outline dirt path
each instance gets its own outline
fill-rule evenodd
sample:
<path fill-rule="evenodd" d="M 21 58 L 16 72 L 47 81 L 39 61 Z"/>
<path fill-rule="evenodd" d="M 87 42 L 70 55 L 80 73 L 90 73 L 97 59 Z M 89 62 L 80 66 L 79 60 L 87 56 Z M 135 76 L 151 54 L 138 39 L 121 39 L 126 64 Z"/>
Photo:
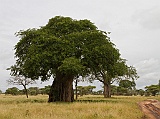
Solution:
<path fill-rule="evenodd" d="M 142 102 L 139 103 L 139 107 L 140 106 L 142 110 L 145 115 L 143 119 L 160 119 L 160 101 L 152 99 L 148 100 L 146 100 Z"/>

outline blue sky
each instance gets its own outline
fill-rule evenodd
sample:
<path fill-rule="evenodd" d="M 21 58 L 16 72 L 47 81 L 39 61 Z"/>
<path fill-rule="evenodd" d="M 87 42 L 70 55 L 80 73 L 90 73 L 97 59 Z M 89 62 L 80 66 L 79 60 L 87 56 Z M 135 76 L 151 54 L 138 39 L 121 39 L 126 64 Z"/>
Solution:
<path fill-rule="evenodd" d="M 13 1 L 9 0 L 0 0 L 0 64 L 0 90 L 5 90 L 9 87 L 6 81 L 10 76 L 8 71 L 6 69 L 15 63 L 14 54 L 14 47 L 19 40 L 14 34 L 20 30 L 24 30 L 30 28 L 38 28 L 47 24 L 49 19 L 58 15 L 64 16 L 68 16 L 74 19 L 88 19 L 92 21 L 98 28 L 102 30 L 111 32 L 110 36 L 112 41 L 120 51 L 122 58 L 127 59 L 127 64 L 130 65 L 135 66 L 140 77 L 136 82 L 137 84 L 137 88 L 144 88 L 146 85 L 157 84 L 160 78 L 160 54 L 159 56 L 160 48 L 159 46 L 160 42 L 159 38 L 160 36 L 160 0 L 96 0 L 57 0 L 17 0 Z M 45 85 L 49 85 L 52 81 L 42 83 L 38 83 L 35 85 L 42 87 Z M 92 85 L 97 85 L 99 88 L 100 83 L 95 83 Z M 87 83 L 83 83 L 83 85 L 88 85 Z M 82 85 L 82 83 L 79 84 Z"/>

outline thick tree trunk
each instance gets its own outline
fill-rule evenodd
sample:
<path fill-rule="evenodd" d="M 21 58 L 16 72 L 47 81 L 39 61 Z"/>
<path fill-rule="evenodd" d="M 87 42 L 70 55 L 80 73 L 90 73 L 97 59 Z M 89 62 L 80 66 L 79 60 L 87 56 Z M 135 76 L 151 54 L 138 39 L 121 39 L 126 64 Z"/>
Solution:
<path fill-rule="evenodd" d="M 73 83 L 72 85 L 73 81 L 73 76 L 64 75 L 59 73 L 60 74 L 57 74 L 55 79 L 54 80 L 52 85 L 51 88 L 49 96 L 48 102 L 54 102 L 58 101 L 65 102 L 73 102 L 74 100 Z"/>
<path fill-rule="evenodd" d="M 110 98 L 111 96 L 111 86 L 109 82 L 109 84 L 105 83 L 104 84 L 104 98 Z"/>

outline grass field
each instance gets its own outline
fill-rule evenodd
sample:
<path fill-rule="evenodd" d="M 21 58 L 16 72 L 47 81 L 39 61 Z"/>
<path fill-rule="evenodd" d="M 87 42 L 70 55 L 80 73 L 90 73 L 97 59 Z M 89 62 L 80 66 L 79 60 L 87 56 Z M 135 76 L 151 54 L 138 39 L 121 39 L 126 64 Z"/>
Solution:
<path fill-rule="evenodd" d="M 144 116 L 136 103 L 145 100 L 149 98 L 155 98 L 159 100 L 160 100 L 160 97 L 147 97 L 133 96 L 129 97 L 119 96 L 113 97 L 109 99 L 104 99 L 103 96 L 87 96 L 79 97 L 79 100 L 75 102 L 71 103 L 47 103 L 47 100 L 48 96 L 39 95 L 37 96 L 30 96 L 27 100 L 25 96 L 10 96 L 0 95 L 0 119 L 140 119 Z"/>

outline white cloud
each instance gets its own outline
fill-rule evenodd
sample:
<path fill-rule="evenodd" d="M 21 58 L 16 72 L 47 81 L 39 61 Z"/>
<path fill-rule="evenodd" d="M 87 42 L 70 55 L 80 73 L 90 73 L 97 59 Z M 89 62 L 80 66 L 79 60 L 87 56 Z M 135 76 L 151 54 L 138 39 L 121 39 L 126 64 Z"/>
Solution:
<path fill-rule="evenodd" d="M 152 59 L 154 58 L 146 60 L 141 61 L 135 65 L 135 66 L 137 70 L 138 74 L 140 77 L 136 82 L 138 88 L 143 88 L 148 85 L 157 84 L 158 84 L 158 80 L 160 79 L 160 67 L 159 69 L 160 64 L 160 60 L 156 59 Z"/>
<path fill-rule="evenodd" d="M 153 71 L 157 71 L 159 69 L 160 61 L 158 59 L 154 59 L 152 58 L 150 59 L 141 61 L 135 65 L 139 68 L 136 69 L 139 70 L 142 74 L 142 72 L 149 73 Z"/>
<path fill-rule="evenodd" d="M 156 29 L 154 30 L 159 29 L 160 29 L 160 22 L 159 24 L 160 20 L 160 8 L 159 6 L 156 6 L 152 7 L 152 8 L 139 11 L 136 11 L 134 15 L 133 16 L 134 21 L 135 21 L 141 25 L 143 27 L 151 30 Z"/>

